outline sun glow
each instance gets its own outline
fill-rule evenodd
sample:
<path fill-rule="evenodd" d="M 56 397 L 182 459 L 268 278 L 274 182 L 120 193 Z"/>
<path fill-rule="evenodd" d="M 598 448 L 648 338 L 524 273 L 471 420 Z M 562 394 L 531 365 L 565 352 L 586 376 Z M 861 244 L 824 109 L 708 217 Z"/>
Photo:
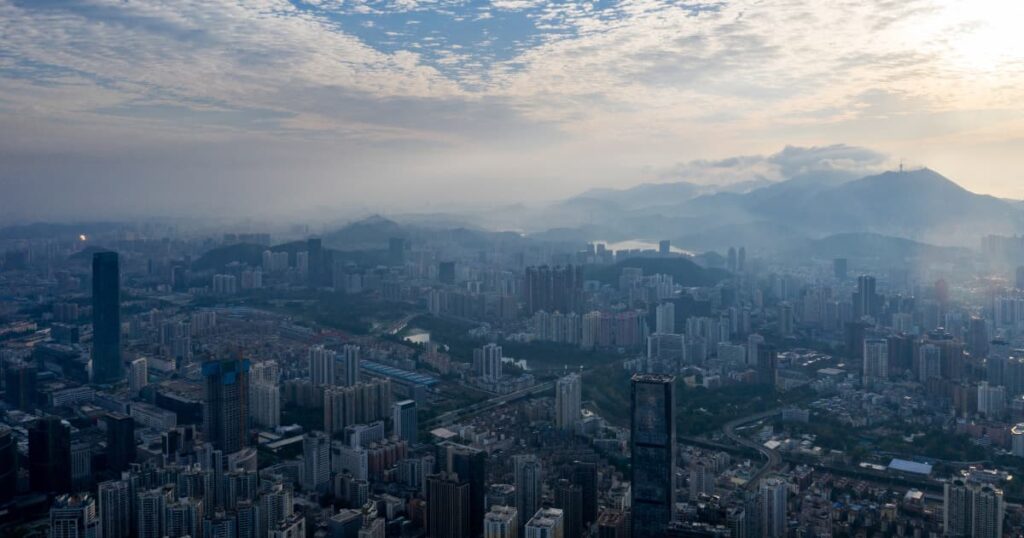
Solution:
<path fill-rule="evenodd" d="M 935 37 L 937 41 L 944 42 L 949 63 L 957 68 L 984 73 L 997 71 L 1011 66 L 1018 70 L 1024 67 L 1024 30 L 1020 27 L 1024 17 L 1024 2 L 1017 0 L 949 0 L 943 7 L 938 21 L 943 27 Z"/>

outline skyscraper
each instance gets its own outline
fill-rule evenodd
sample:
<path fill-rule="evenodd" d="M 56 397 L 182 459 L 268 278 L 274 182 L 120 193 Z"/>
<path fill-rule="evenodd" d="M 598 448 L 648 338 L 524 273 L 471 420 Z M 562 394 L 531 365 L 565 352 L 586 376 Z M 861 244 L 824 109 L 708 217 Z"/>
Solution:
<path fill-rule="evenodd" d="M 674 407 L 674 375 L 635 374 L 631 381 L 631 474 L 632 538 L 653 538 L 662 536 L 674 513 L 676 430 Z"/>
<path fill-rule="evenodd" d="M 663 334 L 672 334 L 676 333 L 675 326 L 676 303 L 672 302 L 665 302 L 658 305 L 655 310 L 656 326 L 656 333 Z"/>
<path fill-rule="evenodd" d="M 397 437 L 411 444 L 416 444 L 418 433 L 418 426 L 416 402 L 413 400 L 403 400 L 393 404 L 393 416 L 394 432 Z"/>
<path fill-rule="evenodd" d="M 535 514 L 540 507 L 542 495 L 541 480 L 542 469 L 541 463 L 535 454 L 526 454 L 513 457 L 516 501 L 516 509 L 519 514 Z M 525 525 L 526 517 L 520 517 L 520 525 Z"/>
<path fill-rule="evenodd" d="M 98 506 L 100 525 L 100 533 L 99 538 L 128 538 L 131 534 L 131 494 L 128 481 L 124 480 L 112 480 L 98 484 Z"/>
<path fill-rule="evenodd" d="M 141 389 L 145 387 L 148 383 L 148 362 L 146 358 L 141 357 L 131 362 L 129 368 L 129 386 L 131 393 L 137 395 Z"/>
<path fill-rule="evenodd" d="M 583 275 L 581 266 L 571 266 L 555 267 L 544 266 L 527 268 L 525 278 L 525 297 L 527 308 L 527 314 L 531 315 L 541 310 L 552 312 L 558 311 L 564 314 L 572 312 L 580 313 L 582 306 Z"/>
<path fill-rule="evenodd" d="M 479 348 L 475 348 L 473 353 L 474 367 L 483 379 L 493 382 L 500 380 L 502 373 L 502 362 L 503 352 L 502 347 L 494 343 L 489 343 Z"/>
<path fill-rule="evenodd" d="M 280 425 L 281 403 L 280 387 L 278 383 L 279 371 L 277 363 L 273 361 L 264 361 L 252 365 L 250 383 L 249 413 L 254 423 L 266 428 L 275 428 Z"/>
<path fill-rule="evenodd" d="M 347 386 L 353 386 L 360 382 L 361 375 L 360 372 L 360 346 L 352 344 L 347 344 L 342 348 L 343 363 L 343 376 L 336 374 L 336 378 Z"/>
<path fill-rule="evenodd" d="M 537 511 L 529 521 L 525 524 L 525 538 L 567 538 L 571 535 L 566 534 L 565 521 L 564 514 L 562 510 L 555 508 L 545 508 Z"/>
<path fill-rule="evenodd" d="M 573 463 L 572 482 L 580 487 L 582 494 L 582 517 L 585 525 L 589 525 L 597 520 L 598 503 L 597 494 L 598 472 L 596 463 L 591 462 L 577 461 Z"/>
<path fill-rule="evenodd" d="M 486 510 L 484 503 L 485 498 L 487 454 L 485 451 L 463 445 L 449 444 L 447 448 L 448 472 L 460 482 L 469 484 L 469 507 L 470 529 L 472 536 L 477 536 L 482 533 L 483 520 Z"/>
<path fill-rule="evenodd" d="M 762 534 L 765 538 L 784 538 L 786 534 L 788 491 L 788 484 L 780 478 L 767 478 L 760 483 L 759 490 L 760 515 Z"/>
<path fill-rule="evenodd" d="M 881 305 L 881 298 L 876 291 L 876 279 L 868 275 L 862 275 L 857 278 L 858 286 L 857 291 L 853 294 L 854 314 L 855 320 L 859 321 L 864 317 L 877 318 Z"/>
<path fill-rule="evenodd" d="M 204 423 L 204 437 L 217 449 L 228 455 L 249 445 L 248 410 L 250 360 L 238 358 L 232 359 L 214 360 L 204 363 L 202 369 L 205 380 Z"/>
<path fill-rule="evenodd" d="M 117 474 L 128 469 L 130 464 L 136 461 L 136 446 L 134 434 L 134 421 L 131 417 L 118 413 L 109 413 L 104 416 L 107 432 L 107 458 L 109 468 Z"/>
<path fill-rule="evenodd" d="M 310 375 L 310 379 L 314 387 L 331 386 L 336 385 L 336 369 L 337 355 L 335 351 L 327 349 L 322 345 L 317 345 L 312 347 L 308 351 L 308 366 Z"/>
<path fill-rule="evenodd" d="M 4 362 L 5 398 L 8 404 L 18 409 L 28 411 L 35 409 L 38 400 L 37 381 L 37 375 L 38 369 L 36 365 L 16 359 L 11 359 Z"/>
<path fill-rule="evenodd" d="M 50 522 L 49 534 L 50 538 L 94 538 L 98 536 L 100 526 L 95 499 L 87 493 L 79 495 L 61 495 L 54 499 L 50 512 L 49 524 Z"/>
<path fill-rule="evenodd" d="M 484 538 L 517 538 L 519 529 L 518 513 L 514 507 L 500 505 L 496 505 L 491 507 L 489 512 L 485 515 L 484 524 Z"/>
<path fill-rule="evenodd" d="M 98 252 L 93 255 L 92 268 L 92 316 L 93 332 L 92 365 L 92 378 L 95 383 L 110 384 L 121 381 L 124 377 L 124 370 L 121 357 L 120 285 L 118 253 L 114 252 Z"/>
<path fill-rule="evenodd" d="M 583 512 L 583 495 L 582 488 L 568 480 L 562 479 L 557 482 L 554 489 L 554 506 L 563 511 L 565 537 L 581 536 L 584 529 Z"/>
<path fill-rule="evenodd" d="M 557 380 L 555 389 L 556 393 L 556 426 L 564 430 L 573 431 L 580 420 L 581 399 L 582 395 L 581 378 L 578 374 L 572 373 Z"/>
<path fill-rule="evenodd" d="M 330 438 L 321 431 L 312 431 L 303 436 L 303 463 L 304 467 L 303 480 L 303 486 L 306 491 L 326 492 L 330 486 Z"/>
<path fill-rule="evenodd" d="M 427 521 L 429 537 L 466 538 L 471 538 L 470 511 L 470 485 L 466 482 L 461 482 L 449 475 L 443 473 L 428 478 L 428 514 Z"/>
<path fill-rule="evenodd" d="M 867 384 L 875 381 L 887 379 L 889 370 L 888 361 L 888 342 L 883 339 L 866 339 L 863 348 L 863 367 L 862 378 L 864 383 Z"/>
<path fill-rule="evenodd" d="M 31 490 L 37 492 L 46 492 L 65 493 L 71 490 L 71 455 L 70 426 L 55 416 L 45 416 L 35 421 L 30 425 L 28 433 L 29 441 L 29 472 Z"/>
<path fill-rule="evenodd" d="M 17 476 L 18 472 L 17 459 L 17 445 L 12 430 L 6 427 L 0 426 L 0 504 L 12 498 L 17 490 Z"/>

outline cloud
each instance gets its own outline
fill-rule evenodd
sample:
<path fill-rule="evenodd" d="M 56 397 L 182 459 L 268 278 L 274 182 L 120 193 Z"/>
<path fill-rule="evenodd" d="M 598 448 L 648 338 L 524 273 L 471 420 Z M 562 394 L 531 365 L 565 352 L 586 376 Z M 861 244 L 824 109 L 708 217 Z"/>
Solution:
<path fill-rule="evenodd" d="M 708 181 L 786 177 L 802 170 L 848 170 L 880 164 L 859 145 L 915 160 L 964 150 L 967 139 L 989 158 L 998 150 L 1007 166 L 978 180 L 977 191 L 1020 184 L 1011 164 L 1024 165 L 1024 52 L 1011 21 L 1021 8 L 994 0 L 980 0 L 976 10 L 938 0 L 842 2 L 730 0 L 710 1 L 626 0 L 599 2 L 420 0 L 257 0 L 241 3 L 139 0 L 0 0 L 0 152 L 18 165 L 0 168 L 0 187 L 16 183 L 2 210 L 43 211 L 45 196 L 28 205 L 19 196 L 34 180 L 45 184 L 73 210 L 75 188 L 80 167 L 110 165 L 111 177 L 102 184 L 138 184 L 148 168 L 167 166 L 160 153 L 177 152 L 179 161 L 194 157 L 217 192 L 242 191 L 255 173 L 268 188 L 283 176 L 295 182 L 293 197 L 279 202 L 297 211 L 306 200 L 352 196 L 350 185 L 360 185 L 358 196 L 378 203 L 419 202 L 441 183 L 449 196 L 490 200 L 506 197 L 554 198 L 590 187 L 634 182 L 648 170 L 699 176 Z M 244 168 L 239 162 L 263 162 L 267 154 L 281 155 L 291 166 Z M 959 158 L 946 174 L 971 176 L 967 158 Z M 128 153 L 139 160 L 130 170 L 113 166 Z M 146 208 L 145 189 L 120 189 L 140 194 L 133 202 Z M 755 155 L 723 162 L 713 157 L 726 155 Z"/>
<path fill-rule="evenodd" d="M 684 180 L 704 184 L 730 184 L 758 180 L 777 181 L 818 174 L 842 174 L 852 178 L 878 172 L 890 163 L 890 157 L 870 149 L 839 144 L 821 147 L 802 147 L 788 146 L 778 152 L 768 155 L 749 155 L 716 160 L 695 160 L 678 164 L 658 174 L 661 180 Z"/>

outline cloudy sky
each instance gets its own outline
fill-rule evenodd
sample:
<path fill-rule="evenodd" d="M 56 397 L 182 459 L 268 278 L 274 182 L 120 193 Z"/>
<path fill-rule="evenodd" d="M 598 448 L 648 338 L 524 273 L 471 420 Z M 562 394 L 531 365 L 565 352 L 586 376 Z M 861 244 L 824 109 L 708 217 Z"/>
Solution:
<path fill-rule="evenodd" d="M 1024 199 L 1024 31 L 1024 2 L 1005 0 L 733 0 L 698 2 L 643 0 L 568 2 L 541 0 L 257 0 L 232 2 L 169 0 L 0 0 L 0 213 L 10 219 L 90 218 L 153 215 L 291 215 L 343 210 L 440 209 L 453 202 L 489 205 L 559 198 L 587 189 L 684 178 L 702 183 L 782 176 L 808 167 L 881 169 L 901 160 L 934 168 L 974 191 Z"/>

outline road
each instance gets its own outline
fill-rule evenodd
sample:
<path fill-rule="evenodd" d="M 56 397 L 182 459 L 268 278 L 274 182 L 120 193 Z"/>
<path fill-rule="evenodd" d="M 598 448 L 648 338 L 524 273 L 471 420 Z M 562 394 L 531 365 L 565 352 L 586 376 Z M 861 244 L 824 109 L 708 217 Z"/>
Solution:
<path fill-rule="evenodd" d="M 764 475 L 778 467 L 782 461 L 781 454 L 776 450 L 771 450 L 760 444 L 740 435 L 735 432 L 736 427 L 766 419 L 779 413 L 779 409 L 775 409 L 733 420 L 723 427 L 723 431 L 727 438 L 738 445 L 758 451 L 767 462 L 753 475 L 746 485 L 748 489 L 754 487 Z"/>
<path fill-rule="evenodd" d="M 517 400 L 522 399 L 538 394 L 552 391 L 555 385 L 555 381 L 548 381 L 520 391 L 504 395 L 500 395 L 462 408 L 444 413 L 426 422 L 425 426 L 428 430 L 450 425 Z"/>

